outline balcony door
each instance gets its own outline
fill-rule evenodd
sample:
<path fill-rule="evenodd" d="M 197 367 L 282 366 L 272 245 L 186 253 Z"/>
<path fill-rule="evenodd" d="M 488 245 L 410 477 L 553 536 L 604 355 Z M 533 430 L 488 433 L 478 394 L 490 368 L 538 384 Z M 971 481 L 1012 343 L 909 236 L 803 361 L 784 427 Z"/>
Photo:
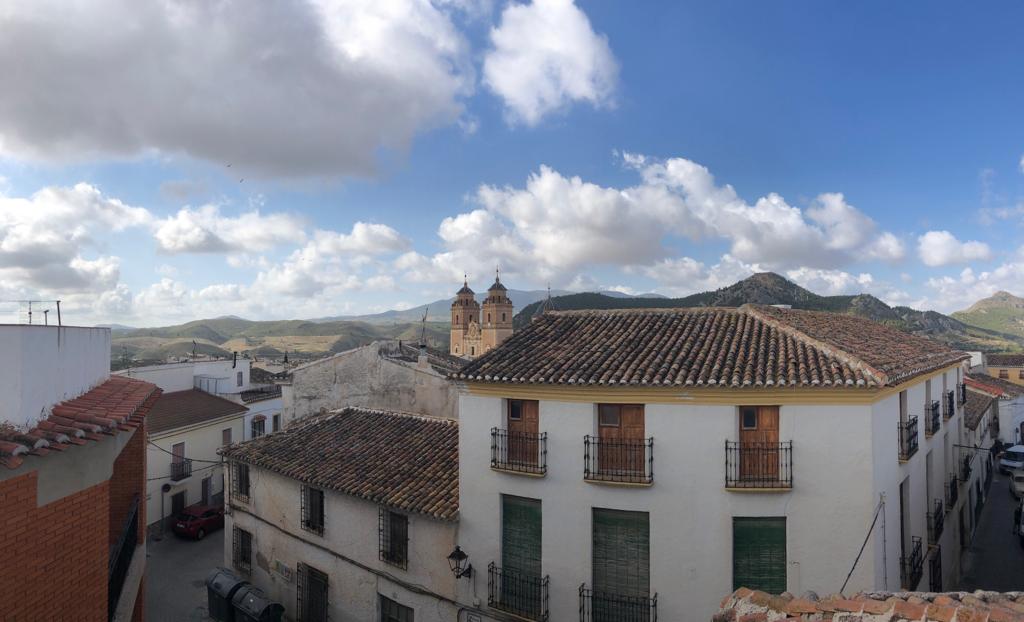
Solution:
<path fill-rule="evenodd" d="M 649 595 L 650 591 L 649 556 L 649 515 L 645 512 L 637 512 L 592 508 L 592 577 L 593 581 L 592 618 L 593 622 L 611 622 L 628 621 L 645 622 L 650 619 Z"/>
<path fill-rule="evenodd" d="M 538 466 L 539 409 L 537 400 L 508 400 L 506 428 L 508 432 L 508 461 L 512 464 L 526 466 Z"/>
<path fill-rule="evenodd" d="M 599 435 L 598 458 L 598 472 L 606 474 L 616 474 L 645 473 L 646 448 L 644 443 L 645 435 L 645 421 L 643 405 L 600 404 L 598 408 L 598 431 Z"/>
<path fill-rule="evenodd" d="M 501 550 L 502 576 L 500 591 L 500 602 L 505 609 L 532 616 L 539 615 L 542 606 L 539 582 L 542 571 L 542 506 L 540 500 L 506 495 L 502 495 L 502 529 Z"/>
<path fill-rule="evenodd" d="M 779 478 L 779 406 L 745 406 L 740 408 L 740 479 L 774 480 Z"/>

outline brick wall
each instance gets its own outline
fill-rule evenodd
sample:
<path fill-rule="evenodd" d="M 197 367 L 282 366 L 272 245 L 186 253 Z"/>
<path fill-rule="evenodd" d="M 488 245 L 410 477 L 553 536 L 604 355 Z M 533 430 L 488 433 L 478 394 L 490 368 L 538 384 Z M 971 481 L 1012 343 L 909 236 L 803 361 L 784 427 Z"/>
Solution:
<path fill-rule="evenodd" d="M 0 483 L 0 519 L 4 528 L 0 532 L 0 608 L 0 620 L 41 620 L 46 619 L 105 620 L 107 613 L 107 580 L 109 537 L 105 521 L 96 522 L 95 517 L 108 515 L 109 482 L 103 482 L 41 507 L 36 507 L 37 476 L 35 471 Z"/>
<path fill-rule="evenodd" d="M 146 431 L 144 425 L 136 429 L 132 438 L 125 446 L 114 463 L 112 476 L 110 481 L 109 540 L 112 545 L 117 541 L 122 529 L 132 502 L 135 497 L 139 497 L 138 543 L 142 543 L 145 537 L 145 517 L 146 461 Z"/>

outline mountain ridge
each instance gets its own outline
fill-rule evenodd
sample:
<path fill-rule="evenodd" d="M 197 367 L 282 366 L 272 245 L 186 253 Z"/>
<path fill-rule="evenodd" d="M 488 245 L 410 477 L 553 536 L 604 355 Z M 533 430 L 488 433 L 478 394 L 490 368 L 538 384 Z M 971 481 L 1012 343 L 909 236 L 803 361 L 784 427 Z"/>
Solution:
<path fill-rule="evenodd" d="M 966 309 L 952 313 L 951 317 L 970 325 L 1024 337 L 1024 299 L 1005 291 L 999 291 L 989 297 L 979 300 Z"/>

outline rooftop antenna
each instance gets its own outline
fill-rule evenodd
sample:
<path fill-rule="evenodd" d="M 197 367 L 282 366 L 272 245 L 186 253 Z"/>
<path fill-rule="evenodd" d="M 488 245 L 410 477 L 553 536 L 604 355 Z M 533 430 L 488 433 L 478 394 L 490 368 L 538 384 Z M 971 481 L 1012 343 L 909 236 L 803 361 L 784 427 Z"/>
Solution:
<path fill-rule="evenodd" d="M 127 346 L 122 345 L 122 356 L 121 354 L 122 364 L 123 368 L 129 368 L 129 359 L 127 350 Z"/>
<path fill-rule="evenodd" d="M 193 347 L 192 350 L 191 356 L 193 360 L 196 358 L 196 354 L 197 344 L 195 340 L 192 340 Z"/>
<path fill-rule="evenodd" d="M 429 306 L 427 306 L 424 311 L 423 316 L 421 320 L 420 345 L 422 347 L 426 346 L 425 335 L 425 327 L 428 315 L 429 310 Z"/>

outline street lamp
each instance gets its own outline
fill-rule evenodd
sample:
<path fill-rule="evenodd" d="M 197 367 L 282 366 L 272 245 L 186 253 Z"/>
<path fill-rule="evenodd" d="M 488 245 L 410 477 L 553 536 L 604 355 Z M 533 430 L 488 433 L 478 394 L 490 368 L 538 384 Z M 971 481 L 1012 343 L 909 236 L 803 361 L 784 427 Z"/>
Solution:
<path fill-rule="evenodd" d="M 451 569 L 456 578 L 467 577 L 472 577 L 472 565 L 466 563 L 468 559 L 468 555 L 462 551 L 460 547 L 456 545 L 455 549 L 451 552 L 447 558 Z"/>

